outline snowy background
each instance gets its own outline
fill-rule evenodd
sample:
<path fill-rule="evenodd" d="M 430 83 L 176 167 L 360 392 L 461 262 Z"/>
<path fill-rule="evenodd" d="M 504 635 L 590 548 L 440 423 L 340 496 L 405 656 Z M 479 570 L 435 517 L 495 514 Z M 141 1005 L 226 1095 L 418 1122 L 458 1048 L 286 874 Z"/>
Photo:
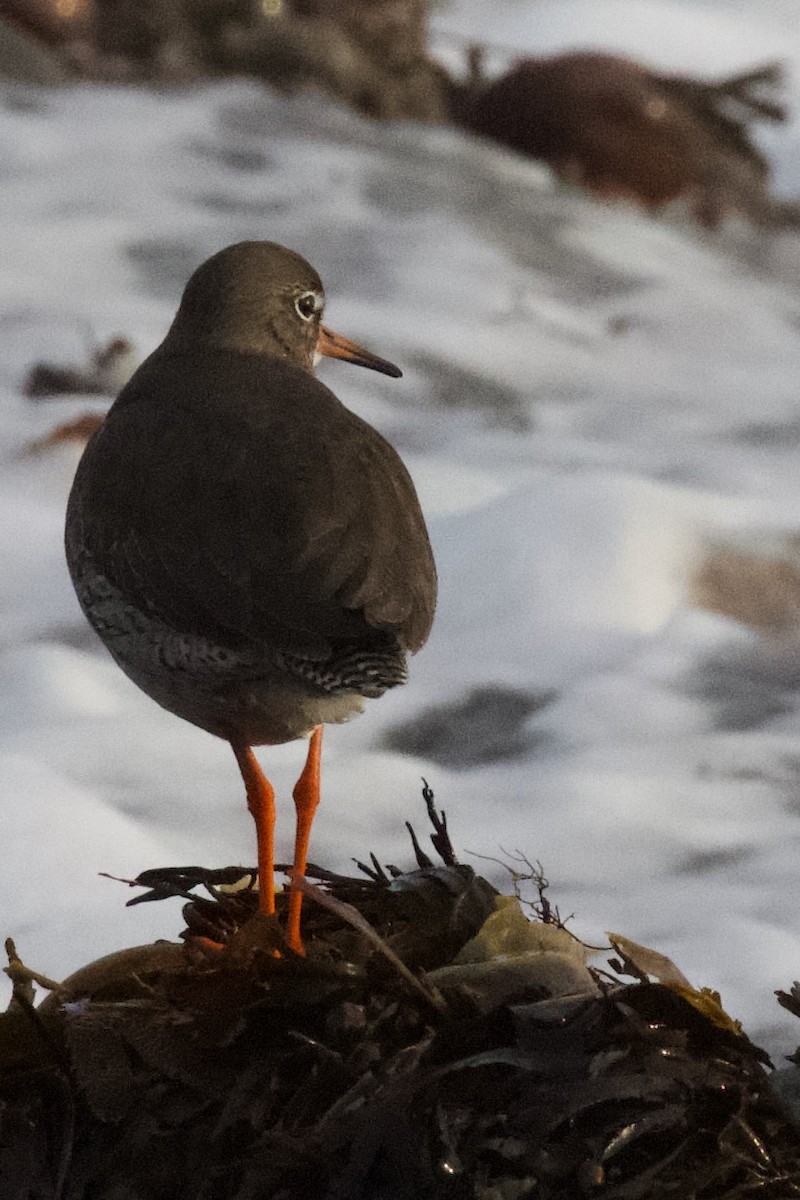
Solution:
<path fill-rule="evenodd" d="M 310 258 L 326 284 L 330 325 L 404 367 L 399 382 L 328 361 L 321 378 L 395 444 L 413 472 L 430 525 L 441 576 L 441 605 L 431 642 L 412 663 L 411 681 L 349 726 L 328 730 L 312 858 L 347 870 L 351 853 L 411 864 L 403 820 L 424 828 L 419 777 L 430 781 L 462 857 L 518 850 L 544 863 L 554 902 L 575 915 L 573 930 L 598 944 L 608 928 L 667 952 L 696 984 L 719 988 L 726 1008 L 777 1056 L 795 1049 L 800 1031 L 771 995 L 800 974 L 800 645 L 795 612 L 767 633 L 697 607 L 697 576 L 710 557 L 800 565 L 800 236 L 771 236 L 736 226 L 708 236 L 673 214 L 657 220 L 556 188 L 547 169 L 448 129 L 370 124 L 324 100 L 279 97 L 252 82 L 174 90 L 5 88 L 0 94 L 0 838 L 0 930 L 35 968 L 58 977 L 104 951 L 177 932 L 178 903 L 124 909 L 129 893 L 97 872 L 127 875 L 161 864 L 253 864 L 255 837 L 230 748 L 160 710 L 121 675 L 85 625 L 69 585 L 61 547 L 64 505 L 79 451 L 70 445 L 33 456 L 25 448 L 59 422 L 102 403 L 88 397 L 32 403 L 19 384 L 33 359 L 82 361 L 90 344 L 124 332 L 146 353 L 162 338 L 189 272 L 210 253 L 242 237 L 280 240 Z M 464 37 L 487 37 L 508 55 L 596 45 L 635 55 L 650 64 L 715 76 L 778 57 L 792 69 L 789 103 L 800 115 L 800 10 L 794 0 L 707 4 L 659 0 L 457 0 L 434 8 L 433 45 L 455 63 Z M 291 853 L 291 788 L 305 753 L 298 743 L 259 754 L 279 793 L 278 854 Z M 800 193 L 799 119 L 763 136 L 782 194 Z"/>

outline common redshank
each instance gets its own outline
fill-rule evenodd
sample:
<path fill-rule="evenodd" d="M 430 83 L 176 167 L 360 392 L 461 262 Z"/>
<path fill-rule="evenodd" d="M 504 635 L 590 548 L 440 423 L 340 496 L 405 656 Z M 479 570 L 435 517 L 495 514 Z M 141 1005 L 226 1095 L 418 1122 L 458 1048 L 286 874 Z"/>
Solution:
<path fill-rule="evenodd" d="M 319 800 L 323 724 L 343 722 L 362 710 L 364 701 L 406 681 L 406 655 L 425 644 L 436 601 L 436 574 L 428 536 L 413 484 L 400 457 L 378 432 L 347 408 L 313 374 L 318 355 L 337 357 L 397 378 L 399 369 L 323 326 L 324 290 L 319 276 L 301 256 L 273 242 L 241 242 L 214 255 L 192 274 L 167 337 L 127 383 L 81 459 L 69 501 L 65 547 L 73 583 L 84 613 L 124 672 L 162 707 L 232 744 L 257 830 L 260 909 L 274 913 L 274 792 L 251 748 L 311 736 L 306 762 L 294 790 L 296 825 L 293 875 L 304 874 L 312 820 Z M 286 942 L 300 953 L 300 890 L 291 889 Z"/>

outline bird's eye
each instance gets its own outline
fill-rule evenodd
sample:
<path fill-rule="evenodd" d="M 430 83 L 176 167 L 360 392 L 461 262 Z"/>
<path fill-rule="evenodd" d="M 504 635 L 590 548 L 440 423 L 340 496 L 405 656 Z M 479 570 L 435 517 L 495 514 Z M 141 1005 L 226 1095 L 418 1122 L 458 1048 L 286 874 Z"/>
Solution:
<path fill-rule="evenodd" d="M 303 321 L 310 321 L 314 315 L 321 311 L 322 307 L 322 298 L 317 292 L 306 292 L 299 296 L 295 301 L 295 307 L 298 314 Z"/>

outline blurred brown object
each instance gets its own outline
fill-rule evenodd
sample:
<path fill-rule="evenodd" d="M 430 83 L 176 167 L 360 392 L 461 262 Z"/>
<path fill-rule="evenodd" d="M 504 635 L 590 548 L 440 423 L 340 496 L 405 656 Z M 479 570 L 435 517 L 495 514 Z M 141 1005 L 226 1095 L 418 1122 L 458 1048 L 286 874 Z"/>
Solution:
<path fill-rule="evenodd" d="M 195 38 L 191 18 L 192 1 L 180 0 L 94 0 L 95 9 L 92 33 L 92 51 L 95 58 L 94 71 L 106 77 L 139 79 L 188 78 L 201 74 L 202 47 Z"/>
<path fill-rule="evenodd" d="M 131 376 L 139 364 L 140 356 L 131 342 L 123 336 L 115 336 L 106 343 L 92 350 L 90 360 L 86 366 L 64 365 L 47 362 L 37 362 L 29 369 L 22 386 L 23 393 L 31 399 L 42 399 L 61 395 L 84 394 L 97 394 L 115 397 Z"/>
<path fill-rule="evenodd" d="M 0 31 L 5 22 L 34 42 L 57 49 L 70 73 L 93 79 L 145 81 L 186 80 L 223 74 L 248 74 L 284 90 L 318 89 L 365 114 L 386 119 L 406 118 L 438 122 L 448 119 L 448 82 L 442 67 L 427 55 L 427 0 L 256 0 L 0 0 Z"/>
<path fill-rule="evenodd" d="M 258 18 L 248 26 L 229 31 L 226 46 L 230 62 L 286 90 L 317 88 L 368 116 L 383 119 L 408 119 L 441 123 L 449 117 L 448 82 L 441 66 L 427 55 L 427 0 L 268 0 L 261 5 Z"/>
<path fill-rule="evenodd" d="M 51 432 L 29 444 L 26 450 L 26 454 L 37 454 L 64 443 L 74 443 L 85 445 L 89 439 L 104 423 L 105 415 L 101 413 L 91 412 L 86 412 L 73 419 L 58 425 Z"/>
<path fill-rule="evenodd" d="M 3 0 L 0 4 L 0 20 L 6 21 L 29 36 L 52 45 L 58 45 L 73 38 L 85 35 L 92 16 L 93 0 Z"/>
<path fill-rule="evenodd" d="M 448 119 L 450 83 L 441 65 L 427 55 L 427 0 L 0 0 L 0 30 L 5 20 L 32 41 L 47 44 L 59 52 L 70 72 L 86 78 L 141 81 L 186 80 L 224 74 L 249 74 L 286 91 L 317 89 L 370 117 L 442 122 Z"/>
<path fill-rule="evenodd" d="M 788 112 L 773 96 L 783 79 L 780 65 L 772 63 L 714 82 L 657 73 L 627 59 L 602 53 L 576 52 L 545 59 L 524 59 L 493 83 L 482 80 L 480 51 L 472 50 L 472 81 L 454 94 L 454 116 L 460 124 L 546 163 L 564 180 L 582 185 L 599 197 L 628 198 L 652 210 L 684 196 L 698 222 L 712 229 L 734 213 L 762 225 L 797 225 L 800 221 L 800 207 L 775 201 L 768 195 L 769 165 L 753 141 L 749 126 L 755 121 L 783 122 Z"/>
<path fill-rule="evenodd" d="M 304 19 L 325 20 L 336 26 L 349 36 L 374 62 L 382 62 L 389 68 L 394 70 L 411 67 L 426 55 L 427 37 L 427 0 L 289 0 L 287 7 L 295 16 Z"/>
<path fill-rule="evenodd" d="M 800 566 L 789 558 L 760 556 L 722 547 L 709 552 L 695 575 L 690 592 L 690 601 L 695 607 L 723 615 L 764 633 L 785 634 L 800 631 Z"/>

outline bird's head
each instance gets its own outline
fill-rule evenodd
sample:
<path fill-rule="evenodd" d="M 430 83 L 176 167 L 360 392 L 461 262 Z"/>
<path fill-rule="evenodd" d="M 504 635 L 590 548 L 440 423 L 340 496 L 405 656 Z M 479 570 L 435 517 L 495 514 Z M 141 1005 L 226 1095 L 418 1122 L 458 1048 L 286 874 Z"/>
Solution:
<path fill-rule="evenodd" d="M 312 372 L 320 356 L 337 357 L 397 378 L 402 374 L 397 367 L 321 324 L 325 305 L 324 287 L 316 271 L 298 254 L 274 242 L 252 241 L 233 244 L 205 261 L 189 279 L 167 341 L 200 348 L 210 347 L 278 357 Z"/>

